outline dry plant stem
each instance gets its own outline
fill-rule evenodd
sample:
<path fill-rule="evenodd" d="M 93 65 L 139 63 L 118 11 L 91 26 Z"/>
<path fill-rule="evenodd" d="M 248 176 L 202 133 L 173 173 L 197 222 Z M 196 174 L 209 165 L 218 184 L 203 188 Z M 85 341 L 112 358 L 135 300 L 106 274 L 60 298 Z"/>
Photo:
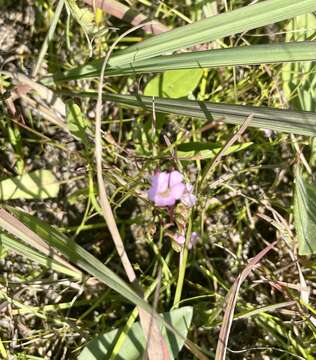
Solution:
<path fill-rule="evenodd" d="M 253 114 L 250 114 L 245 120 L 242 124 L 238 131 L 229 139 L 222 149 L 217 155 L 214 159 L 213 161 L 208 164 L 203 172 L 202 177 L 199 188 L 202 189 L 211 172 L 217 165 L 225 154 L 226 151 L 234 144 L 247 128 L 250 122 L 253 117 Z"/>
<path fill-rule="evenodd" d="M 106 187 L 102 173 L 102 154 L 101 127 L 102 105 L 102 98 L 103 80 L 106 66 L 113 50 L 119 41 L 125 36 L 139 28 L 143 27 L 146 24 L 142 24 L 126 31 L 114 42 L 106 56 L 102 65 L 98 90 L 98 95 L 96 107 L 95 141 L 95 151 L 97 178 L 102 212 L 122 263 L 129 280 L 132 283 L 136 283 L 136 275 L 125 250 L 124 245 L 115 221 L 114 217 L 106 192 Z M 141 308 L 139 308 L 140 321 L 145 335 L 147 339 L 148 354 L 149 360 L 165 360 L 170 359 L 167 346 L 162 336 L 156 321 L 152 321 L 152 316 L 146 312 Z"/>
<path fill-rule="evenodd" d="M 85 3 L 93 7 L 99 8 L 105 11 L 111 15 L 122 20 L 127 22 L 133 25 L 133 26 L 137 26 L 149 20 L 145 15 L 136 11 L 115 0 L 84 0 Z M 157 21 L 151 21 L 150 23 L 142 25 L 144 29 L 147 33 L 151 33 L 156 35 L 169 30 L 166 26 Z"/>
<path fill-rule="evenodd" d="M 252 270 L 261 260 L 274 246 L 278 242 L 274 242 L 266 247 L 253 258 L 250 261 L 235 281 L 226 298 L 226 308 L 220 332 L 216 351 L 215 360 L 225 360 L 226 351 L 231 327 L 233 319 L 234 311 L 237 300 L 238 293 L 241 285 L 246 278 Z"/>

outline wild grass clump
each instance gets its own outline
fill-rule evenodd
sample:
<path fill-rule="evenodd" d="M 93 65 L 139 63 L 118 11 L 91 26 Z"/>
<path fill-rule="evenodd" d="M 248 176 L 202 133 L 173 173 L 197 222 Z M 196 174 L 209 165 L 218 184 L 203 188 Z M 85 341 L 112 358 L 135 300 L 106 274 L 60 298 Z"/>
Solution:
<path fill-rule="evenodd" d="M 0 257 L 0 311 L 0 357 L 4 359 L 190 359 L 256 359 L 260 358 L 313 359 L 315 353 L 314 262 L 316 221 L 314 176 L 315 160 L 316 93 L 315 72 L 316 4 L 314 0 L 293 0 L 182 2 L 170 1 L 163 3 L 117 1 L 33 0 L 17 4 L 1 0 L 0 34 L 8 33 L 1 39 L 0 96 L 0 165 Z"/>

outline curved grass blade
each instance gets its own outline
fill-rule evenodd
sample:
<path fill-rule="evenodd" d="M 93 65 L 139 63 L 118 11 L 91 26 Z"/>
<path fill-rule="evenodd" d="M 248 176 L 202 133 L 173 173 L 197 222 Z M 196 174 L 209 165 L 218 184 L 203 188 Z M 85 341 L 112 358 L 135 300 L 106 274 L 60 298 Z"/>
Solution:
<path fill-rule="evenodd" d="M 152 308 L 134 289 L 95 257 L 76 243 L 54 228 L 48 225 L 35 217 L 24 212 L 11 207 L 7 207 L 13 216 L 3 209 L 0 209 L 0 227 L 17 238 L 25 242 L 27 241 L 27 235 L 35 235 L 50 247 L 52 251 L 58 251 L 66 258 L 81 269 L 85 271 L 90 275 L 96 278 L 131 302 L 138 306 L 148 313 L 154 316 L 157 320 L 161 321 L 167 329 L 171 331 L 177 336 L 184 340 L 183 336 L 168 322 L 159 315 Z M 195 345 L 191 345 L 190 350 L 195 354 L 199 354 L 200 359 L 207 359 Z"/>
<path fill-rule="evenodd" d="M 256 4 L 244 7 L 196 22 L 153 37 L 133 46 L 110 58 L 108 63 L 110 67 L 115 68 L 132 64 L 136 62 L 202 43 L 211 41 L 238 33 L 243 32 L 300 15 L 311 12 L 316 10 L 316 4 L 315 0 L 268 0 Z M 77 79 L 92 76 L 91 74 L 100 74 L 103 59 L 99 59 L 88 64 L 65 73 L 62 77 L 54 77 L 55 80 Z"/>
<path fill-rule="evenodd" d="M 159 56 L 140 61 L 132 62 L 126 64 L 122 66 L 113 66 L 112 62 L 114 58 L 110 59 L 108 68 L 106 71 L 106 76 L 122 76 L 140 73 L 153 72 L 161 72 L 171 70 L 220 67 L 219 66 L 254 65 L 273 63 L 278 63 L 315 60 L 316 41 L 301 41 L 299 42 L 292 42 L 277 44 L 251 45 L 251 46 L 209 50 L 163 56 Z M 100 63 L 96 61 L 80 68 L 73 69 L 68 71 L 63 74 L 57 74 L 54 79 L 58 81 L 98 76 L 100 72 Z"/>
<path fill-rule="evenodd" d="M 223 121 L 230 124 L 240 124 L 252 113 L 253 117 L 249 125 L 250 127 L 265 128 L 281 132 L 292 133 L 300 135 L 316 136 L 316 113 L 305 111 L 295 111 L 263 107 L 223 104 L 198 101 L 158 98 L 155 98 L 155 111 L 159 112 L 187 116 L 195 118 L 203 118 L 211 121 L 215 120 Z M 145 110 L 152 111 L 152 97 L 121 95 L 104 95 L 104 100 L 112 101 L 123 105 L 141 108 Z M 67 93 L 67 95 L 91 97 L 96 97 L 96 92 L 83 92 L 79 93 Z"/>
<path fill-rule="evenodd" d="M 14 214 L 16 222 L 13 225 L 12 220 L 8 225 L 7 218 L 14 218 L 3 209 L 0 210 L 0 226 L 5 230 L 24 241 L 25 241 L 25 235 L 17 228 L 28 228 L 29 233 L 34 233 L 54 251 L 58 250 L 64 257 L 80 268 L 96 278 L 123 296 L 129 301 L 139 306 L 147 312 L 152 313 L 151 307 L 124 281 L 95 257 L 76 243 L 54 228 L 34 217 L 22 211 L 9 207 L 10 212 Z"/>
<path fill-rule="evenodd" d="M 13 251 L 43 266 L 53 270 L 60 273 L 70 276 L 82 281 L 83 275 L 79 270 L 75 271 L 69 268 L 58 262 L 59 261 L 52 257 L 49 258 L 44 254 L 23 243 L 21 240 L 17 239 L 10 235 L 0 232 L 0 246 L 2 246 L 9 251 Z"/>

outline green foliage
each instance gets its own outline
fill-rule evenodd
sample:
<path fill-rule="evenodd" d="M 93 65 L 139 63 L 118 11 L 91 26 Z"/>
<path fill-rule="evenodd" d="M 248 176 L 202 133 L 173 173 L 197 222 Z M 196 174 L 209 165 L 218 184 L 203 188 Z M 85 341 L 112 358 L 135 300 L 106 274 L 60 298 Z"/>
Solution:
<path fill-rule="evenodd" d="M 188 160 L 197 159 L 202 160 L 214 158 L 217 154 L 221 151 L 222 147 L 216 144 L 205 143 L 195 142 L 191 142 L 187 143 L 180 144 L 177 148 L 177 157 L 183 160 Z M 226 152 L 225 155 L 233 154 L 234 153 L 246 149 L 253 144 L 250 142 L 231 146 Z"/>
<path fill-rule="evenodd" d="M 303 179 L 301 175 L 296 176 L 295 190 L 294 213 L 294 217 L 296 230 L 299 243 L 299 251 L 300 255 L 310 255 L 316 253 L 316 186 L 309 184 Z"/>
<path fill-rule="evenodd" d="M 121 76 L 132 75 L 142 73 L 161 72 L 170 70 L 212 68 L 223 66 L 249 65 L 290 62 L 314 60 L 314 56 L 316 41 L 302 41 L 298 42 L 294 42 L 270 44 L 264 44 L 244 46 L 238 46 L 230 48 L 206 50 L 207 51 L 198 51 L 169 55 L 158 56 L 140 61 L 135 61 L 119 67 L 108 66 L 106 72 L 106 76 Z M 55 74 L 54 79 L 59 81 L 97 76 L 100 71 L 99 62 L 96 61 L 82 67 L 69 70 L 62 74 Z"/>
<path fill-rule="evenodd" d="M 104 13 L 96 22 L 91 8 L 79 8 L 83 2 L 66 0 L 68 16 L 64 25 L 64 0 L 52 5 L 46 0 L 35 0 L 37 12 L 51 24 L 42 47 L 16 59 L 19 71 L 38 59 L 32 82 L 41 81 L 52 88 L 37 87 L 13 100 L 18 110 L 23 107 L 21 121 L 15 121 L 18 131 L 4 134 L 0 141 L 0 149 L 9 153 L 1 158 L 3 177 L 26 166 L 30 169 L 47 164 L 70 180 L 54 201 L 22 203 L 30 215 L 10 209 L 22 223 L 1 218 L 0 251 L 8 265 L 0 279 L 4 285 L 0 292 L 5 301 L 1 306 L 5 314 L 6 301 L 11 306 L 8 318 L 23 326 L 15 330 L 20 352 L 50 357 L 43 349 L 54 349 L 57 357 L 72 358 L 84 346 L 80 359 L 106 357 L 112 351 L 122 358 L 140 358 L 146 345 L 138 322 L 126 335 L 122 332 L 136 320 L 138 307 L 134 309 L 126 324 L 126 318 L 131 311 L 130 302 L 151 312 L 150 302 L 161 312 L 169 310 L 172 303 L 193 305 L 167 313 L 173 325 L 182 335 L 181 339 L 168 333 L 174 357 L 204 359 L 200 356 L 188 354 L 198 343 L 209 358 L 213 358 L 223 313 L 228 307 L 224 300 L 234 279 L 264 243 L 279 240 L 268 258 L 262 261 L 251 278 L 240 287 L 238 294 L 238 312 L 231 333 L 228 346 L 234 350 L 248 350 L 242 356 L 252 358 L 305 357 L 316 352 L 314 325 L 316 313 L 308 299 L 306 285 L 313 283 L 314 257 L 296 269 L 280 234 L 285 225 L 291 228 L 293 162 L 302 158 L 295 158 L 288 133 L 298 134 L 296 146 L 301 148 L 308 142 L 303 136 L 316 136 L 316 113 L 299 111 L 314 109 L 314 70 L 312 62 L 315 58 L 314 15 L 301 16 L 288 22 L 283 21 L 316 10 L 315 0 L 267 0 L 246 7 L 242 0 L 212 1 L 212 9 L 204 1 L 186 2 L 167 1 L 157 5 L 146 0 L 134 4 L 151 18 L 155 13 L 172 31 L 150 38 L 141 29 L 120 39 L 110 57 L 104 78 L 102 120 L 102 173 L 117 226 L 144 294 L 126 283 L 119 256 L 115 250 L 104 221 L 100 216 L 94 163 L 92 157 L 94 148 L 93 119 L 98 80 L 103 57 L 124 30 L 121 22 Z M 177 169 L 192 183 L 198 200 L 189 218 L 181 202 L 173 209 L 153 207 L 146 196 L 151 174 L 158 170 L 167 171 Z M 315 253 L 315 188 L 299 177 L 296 182 L 294 214 L 301 254 Z M 175 223 L 199 233 L 198 243 L 192 250 L 175 254 L 166 233 L 174 231 Z M 225 124 L 241 125 L 249 115 L 253 116 L 248 127 L 212 169 L 203 191 L 197 193 L 200 177 L 230 138 L 231 128 Z M 12 183 L 16 188 L 10 198 L 24 199 L 34 184 L 26 181 L 27 177 L 5 179 L 0 184 L 2 200 L 6 200 Z M 9 71 L 14 62 L 4 64 L 2 92 L 24 80 Z M 15 349 L 5 327 L 2 355 Z M 33 25 L 40 41 L 46 34 L 38 16 Z M 285 107 L 284 93 L 296 111 L 275 109 Z M 36 190 L 32 200 L 45 199 L 37 184 Z M 7 130 L 8 121 L 1 102 L 0 115 Z M 255 128 L 271 129 L 283 133 L 267 135 Z M 15 254 L 24 255 L 31 269 L 24 270 L 21 258 Z M 33 345 L 40 337 L 44 347 L 37 351 Z M 154 72 L 161 73 L 146 84 L 142 83 Z M 57 66 L 66 72 L 46 74 Z M 189 340 L 179 355 L 190 326 Z M 24 299 L 36 306 L 20 306 Z M 186 51 L 192 46 L 208 51 Z M 44 311 L 48 306 L 53 315 L 49 316 Z M 189 96 L 200 101 L 180 99 Z M 82 66 L 89 55 L 91 62 Z M 125 95 L 135 90 L 136 96 Z M 155 117 L 152 96 L 155 96 Z M 82 30 L 72 22 L 72 16 Z M 96 32 L 95 23 L 102 28 Z M 7 152 L 7 139 L 11 145 Z"/>
<path fill-rule="evenodd" d="M 3 201 L 17 199 L 44 199 L 57 197 L 60 188 L 59 183 L 51 171 L 43 169 L 44 170 L 38 170 L 31 172 L 18 176 L 5 179 L 0 182 L 0 200 Z"/>
<path fill-rule="evenodd" d="M 150 312 L 151 310 L 150 306 L 127 284 L 122 279 L 86 250 L 54 228 L 34 217 L 24 212 L 11 208 L 10 211 L 26 226 L 32 230 L 48 245 L 57 250 L 66 258 L 74 264 L 75 264 L 92 276 L 94 276 L 99 280 L 111 288 L 119 293 L 129 301 L 133 302 L 135 305 L 139 305 L 143 308 Z M 22 241 L 27 242 L 26 234 L 12 230 L 12 234 L 19 237 Z M 6 225 L 3 221 L 0 225 L 1 227 L 8 231 Z M 47 256 L 47 263 L 50 264 L 50 258 Z"/>
<path fill-rule="evenodd" d="M 316 5 L 314 0 L 302 0 L 298 2 L 295 0 L 267 0 L 251 6 L 247 6 L 236 10 L 211 17 L 196 22 L 153 37 L 131 47 L 116 55 L 110 57 L 108 64 L 112 69 L 133 68 L 133 64 L 143 60 L 163 55 L 169 52 L 196 45 L 204 42 L 208 42 L 241 32 L 246 31 L 290 18 L 299 15 L 316 10 Z M 92 76 L 99 76 L 103 60 L 96 60 L 85 66 L 73 69 L 65 73 L 63 77 L 56 77 L 56 80 L 63 78 L 63 80 L 85 78 Z M 289 52 L 288 57 L 293 56 Z M 253 56 L 257 55 L 254 51 Z"/>
<path fill-rule="evenodd" d="M 283 82 L 283 86 L 286 97 L 291 100 L 296 109 L 308 111 L 316 111 L 316 75 L 315 64 L 312 62 L 298 62 L 284 65 L 282 69 Z M 286 41 L 293 41 L 302 42 L 306 40 L 316 40 L 316 16 L 313 14 L 306 14 L 297 17 L 291 20 L 290 21 L 286 28 L 287 33 L 286 36 Z M 314 55 L 316 48 L 314 44 Z"/>
<path fill-rule="evenodd" d="M 226 122 L 230 124 L 241 124 L 251 113 L 253 117 L 249 124 L 250 127 L 263 128 L 271 129 L 276 131 L 313 136 L 316 134 L 316 113 L 274 109 L 265 107 L 257 107 L 236 105 L 186 100 L 182 99 L 170 99 L 157 97 L 155 100 L 155 110 L 159 112 L 209 120 L 217 120 Z M 104 99 L 128 106 L 134 106 L 152 111 L 152 98 L 143 96 L 115 95 L 110 95 L 106 94 Z M 78 93 L 72 94 L 73 96 L 92 97 L 96 97 L 96 93 L 90 92 L 88 93 Z"/>
<path fill-rule="evenodd" d="M 72 15 L 80 25 L 85 33 L 87 35 L 92 34 L 94 30 L 95 25 L 94 22 L 94 15 L 88 8 L 84 7 L 85 8 L 80 8 L 77 4 L 76 0 L 66 0 L 66 3 L 68 8 Z"/>
<path fill-rule="evenodd" d="M 193 311 L 192 307 L 187 306 L 177 309 L 171 311 L 163 314 L 164 319 L 170 323 L 184 338 L 175 335 L 163 327 L 163 331 L 170 353 L 170 359 L 175 359 L 183 346 L 186 337 L 192 320 Z M 120 352 L 117 358 L 119 360 L 137 360 L 142 357 L 146 348 L 146 340 L 139 322 L 136 322 L 129 330 L 125 336 L 125 340 L 123 344 Z M 97 337 L 87 344 L 78 357 L 79 360 L 97 360 L 110 355 L 110 352 L 116 342 L 116 339 L 121 329 L 115 329 Z"/>
<path fill-rule="evenodd" d="M 72 101 L 68 101 L 66 105 L 66 111 L 67 125 L 69 130 L 73 135 L 76 139 L 80 141 L 87 147 L 89 146 L 88 135 L 90 127 L 90 123 L 84 116 L 81 111 L 80 107 Z"/>
<path fill-rule="evenodd" d="M 194 70 L 183 70 L 167 71 L 160 75 L 152 79 L 146 86 L 144 92 L 144 96 L 157 96 L 171 98 L 176 98 L 187 97 L 191 93 L 192 93 L 199 83 L 203 73 L 203 70 L 199 69 Z"/>

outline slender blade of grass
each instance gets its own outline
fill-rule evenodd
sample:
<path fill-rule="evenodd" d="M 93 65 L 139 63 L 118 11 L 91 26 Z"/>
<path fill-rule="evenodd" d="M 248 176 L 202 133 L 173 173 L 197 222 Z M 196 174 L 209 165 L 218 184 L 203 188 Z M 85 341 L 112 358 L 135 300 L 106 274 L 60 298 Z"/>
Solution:
<path fill-rule="evenodd" d="M 155 111 L 159 112 L 187 116 L 195 118 L 204 118 L 208 120 L 215 120 L 223 121 L 230 124 L 240 124 L 252 113 L 253 117 L 249 125 L 250 127 L 270 129 L 276 131 L 296 134 L 300 135 L 315 136 L 316 132 L 316 112 L 297 111 L 259 107 L 215 103 L 178 99 L 169 99 L 156 97 L 155 100 Z M 127 106 L 138 107 L 152 112 L 152 97 L 121 95 L 107 95 L 103 96 L 104 100 L 112 101 Z M 94 92 L 82 92 L 78 93 L 67 93 L 67 95 L 74 96 L 90 97 L 94 98 L 98 95 Z"/>
<path fill-rule="evenodd" d="M 250 65 L 304 61 L 310 61 L 315 60 L 316 45 L 316 41 L 302 41 L 298 42 L 294 42 L 275 44 L 253 45 L 249 46 L 221 49 L 217 49 L 170 55 L 153 57 L 145 60 L 133 62 L 120 66 L 114 67 L 110 64 L 106 70 L 106 76 L 125 76 L 139 73 L 154 72 L 161 72 L 169 70 L 204 68 L 209 68 L 223 66 Z M 70 70 L 62 74 L 56 74 L 55 80 L 63 80 L 78 79 L 78 77 L 94 77 L 99 75 L 100 71 L 99 63 L 97 62 L 82 68 L 80 75 L 77 69 Z"/>
<path fill-rule="evenodd" d="M 268 0 L 256 4 L 244 7 L 215 16 L 210 17 L 188 25 L 160 34 L 128 48 L 110 59 L 108 65 L 113 68 L 121 67 L 130 64 L 147 59 L 199 44 L 204 42 L 208 42 L 238 33 L 243 32 L 287 19 L 316 10 L 316 4 L 315 0 Z M 103 61 L 103 58 L 92 62 L 84 66 L 74 69 L 69 72 L 64 74 L 64 79 L 71 74 L 71 78 L 83 78 L 90 76 L 91 72 L 100 74 Z"/>

